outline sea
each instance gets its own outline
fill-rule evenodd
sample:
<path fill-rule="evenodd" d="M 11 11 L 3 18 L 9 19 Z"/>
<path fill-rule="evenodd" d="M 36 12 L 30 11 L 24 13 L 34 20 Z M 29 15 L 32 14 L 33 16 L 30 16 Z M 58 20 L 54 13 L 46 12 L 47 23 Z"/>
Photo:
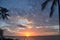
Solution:
<path fill-rule="evenodd" d="M 28 36 L 30 37 L 22 36 L 5 36 L 5 38 L 12 38 L 18 40 L 60 40 L 60 35 L 54 35 L 50 36 Z"/>

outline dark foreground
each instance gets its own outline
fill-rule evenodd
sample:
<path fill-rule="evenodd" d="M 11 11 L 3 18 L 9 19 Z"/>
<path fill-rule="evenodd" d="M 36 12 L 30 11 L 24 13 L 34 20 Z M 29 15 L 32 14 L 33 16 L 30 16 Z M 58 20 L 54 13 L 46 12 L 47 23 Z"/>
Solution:
<path fill-rule="evenodd" d="M 17 36 L 5 36 L 2 40 L 60 40 L 60 35 L 56 35 L 52 36 L 31 36 L 29 37 L 21 36 L 15 37 Z M 1 38 L 0 39 L 1 40 Z"/>

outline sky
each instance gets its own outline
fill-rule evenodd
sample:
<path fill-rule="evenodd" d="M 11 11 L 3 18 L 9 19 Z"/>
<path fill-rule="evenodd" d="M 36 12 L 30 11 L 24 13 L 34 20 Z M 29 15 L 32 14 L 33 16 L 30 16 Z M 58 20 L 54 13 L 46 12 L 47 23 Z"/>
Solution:
<path fill-rule="evenodd" d="M 49 12 L 50 12 L 50 8 L 52 4 L 52 1 L 51 1 L 47 4 L 46 8 L 44 9 L 44 11 L 41 11 L 41 5 L 45 0 L 0 0 L 0 7 L 4 7 L 4 8 L 7 8 L 10 11 L 6 13 L 9 13 L 10 16 L 8 17 L 9 18 L 9 20 L 3 20 L 3 19 L 0 19 L 0 28 L 4 29 L 4 34 L 5 36 L 12 36 L 13 35 L 13 36 L 19 36 L 20 35 L 20 36 L 23 36 L 23 33 L 27 32 L 32 33 L 32 34 L 34 36 L 34 35 L 43 35 L 44 34 L 45 35 L 49 34 L 49 33 L 54 34 L 55 33 L 57 34 L 58 30 L 59 30 L 59 18 L 58 17 L 59 17 L 59 14 L 58 14 L 58 4 L 56 3 L 57 5 L 55 6 L 55 8 L 54 8 L 55 10 L 54 10 L 54 13 L 53 15 L 52 18 L 49 18 Z M 28 30 L 30 30 L 28 31 Z M 40 30 L 38 31 L 38 30 Z M 41 33 L 41 32 L 43 32 Z M 33 32 L 33 33 L 32 32 Z"/>

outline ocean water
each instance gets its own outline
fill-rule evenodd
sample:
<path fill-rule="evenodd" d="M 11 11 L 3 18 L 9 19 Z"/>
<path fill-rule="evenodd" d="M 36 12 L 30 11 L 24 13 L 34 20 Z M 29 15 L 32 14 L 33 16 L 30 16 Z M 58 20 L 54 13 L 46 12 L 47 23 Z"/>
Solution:
<path fill-rule="evenodd" d="M 60 35 L 56 35 L 52 36 L 31 36 L 27 37 L 23 36 L 17 36 L 11 37 L 10 35 L 10 38 L 12 38 L 16 39 L 17 37 L 17 40 L 60 40 Z"/>

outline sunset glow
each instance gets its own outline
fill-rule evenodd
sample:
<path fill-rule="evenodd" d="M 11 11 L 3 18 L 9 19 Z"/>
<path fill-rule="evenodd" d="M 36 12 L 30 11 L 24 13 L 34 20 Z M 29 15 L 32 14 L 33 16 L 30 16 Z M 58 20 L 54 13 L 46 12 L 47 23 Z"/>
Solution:
<path fill-rule="evenodd" d="M 50 30 L 50 29 L 47 29 L 45 28 L 45 29 L 40 28 L 40 29 L 37 30 L 37 29 L 31 28 L 30 30 L 29 28 L 19 31 L 18 33 L 15 34 L 16 36 L 26 36 L 26 37 L 29 37 L 29 36 L 48 36 L 48 35 L 58 35 L 59 33 L 58 32 L 54 32 L 54 31 L 47 31 L 47 32 L 45 32 L 46 30 Z M 52 29 L 51 30 L 52 30 Z M 39 30 L 39 31 L 38 30 Z"/>
<path fill-rule="evenodd" d="M 31 33 L 27 32 L 25 32 L 24 35 L 28 37 L 29 36 L 31 36 Z"/>

